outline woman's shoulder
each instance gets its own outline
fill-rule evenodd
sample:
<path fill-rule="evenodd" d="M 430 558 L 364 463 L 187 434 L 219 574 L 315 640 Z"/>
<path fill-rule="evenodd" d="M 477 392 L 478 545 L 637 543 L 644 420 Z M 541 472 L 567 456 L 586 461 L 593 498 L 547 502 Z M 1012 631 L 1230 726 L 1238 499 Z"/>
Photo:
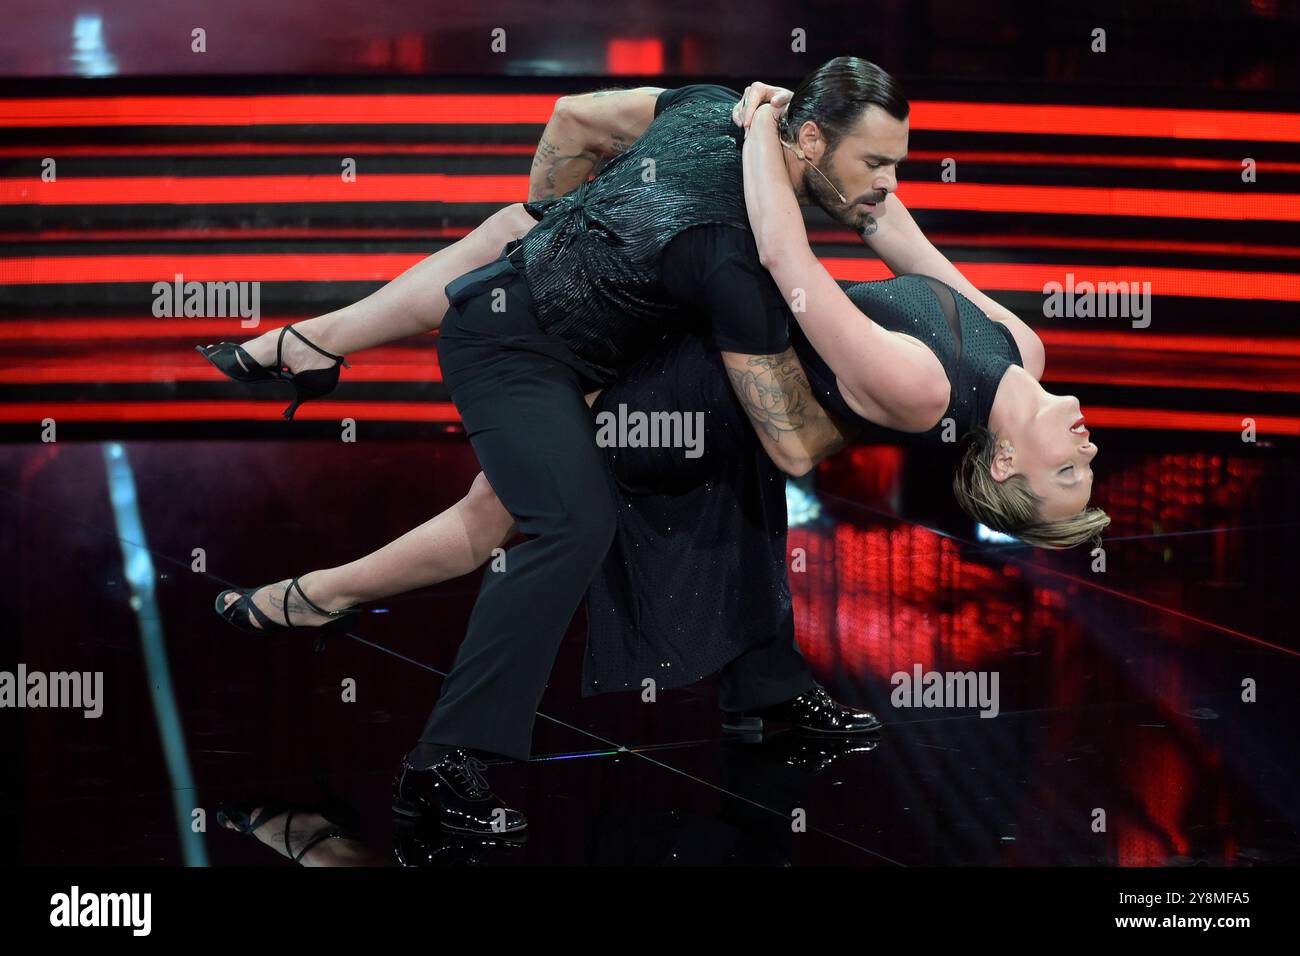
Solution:
<path fill-rule="evenodd" d="M 1036 379 L 1041 379 L 1045 366 L 1045 348 L 1039 336 L 1022 320 L 1014 316 L 1009 317 L 996 317 L 991 319 L 1009 332 L 1019 352 L 1020 364 Z"/>

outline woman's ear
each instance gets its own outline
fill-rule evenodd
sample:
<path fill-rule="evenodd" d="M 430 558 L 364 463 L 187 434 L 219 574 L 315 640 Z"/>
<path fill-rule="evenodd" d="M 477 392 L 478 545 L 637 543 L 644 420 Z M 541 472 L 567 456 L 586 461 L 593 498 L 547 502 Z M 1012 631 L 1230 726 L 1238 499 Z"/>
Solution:
<path fill-rule="evenodd" d="M 990 470 L 992 476 L 995 481 L 1002 482 L 1006 480 L 1012 475 L 1016 473 L 1014 454 L 1014 448 L 1009 441 L 1003 439 L 996 442 Z"/>

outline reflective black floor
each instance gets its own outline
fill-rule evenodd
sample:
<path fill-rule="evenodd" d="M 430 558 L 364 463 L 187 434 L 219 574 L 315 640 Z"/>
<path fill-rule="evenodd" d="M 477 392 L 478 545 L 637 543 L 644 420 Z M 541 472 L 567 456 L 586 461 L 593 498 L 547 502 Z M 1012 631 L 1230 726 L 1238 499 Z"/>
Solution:
<path fill-rule="evenodd" d="M 808 565 L 793 576 L 802 646 L 821 680 L 842 700 L 874 708 L 887 723 L 879 738 L 838 743 L 781 732 L 756 741 L 724 737 L 710 681 L 645 702 L 632 693 L 580 699 L 581 620 L 566 640 L 537 724 L 534 762 L 490 767 L 493 786 L 530 816 L 529 839 L 518 845 L 450 841 L 433 830 L 395 830 L 388 805 L 390 774 L 423 725 L 460 638 L 478 582 L 470 577 L 389 602 L 317 655 L 308 634 L 258 638 L 233 630 L 213 614 L 212 599 L 226 584 L 255 585 L 345 561 L 378 546 L 457 500 L 477 468 L 460 438 L 344 442 L 323 441 L 67 442 L 0 447 L 1 671 L 103 672 L 102 716 L 51 708 L 0 709 L 0 829 L 8 863 L 295 865 L 271 848 L 218 825 L 217 808 L 229 802 L 278 800 L 305 807 L 332 799 L 355 808 L 365 822 L 364 839 L 330 845 L 329 864 L 916 864 L 1243 865 L 1300 862 L 1299 645 L 1296 631 L 1300 456 L 1288 449 L 1193 450 L 1134 439 L 1108 453 L 1095 496 L 1113 515 L 1102 574 L 1085 553 L 1041 554 L 931 532 L 914 471 L 900 491 L 898 454 L 870 448 L 848 452 L 792 498 L 791 548 L 803 548 Z M 922 671 L 975 671 L 999 677 L 998 711 L 894 707 L 892 675 Z"/>

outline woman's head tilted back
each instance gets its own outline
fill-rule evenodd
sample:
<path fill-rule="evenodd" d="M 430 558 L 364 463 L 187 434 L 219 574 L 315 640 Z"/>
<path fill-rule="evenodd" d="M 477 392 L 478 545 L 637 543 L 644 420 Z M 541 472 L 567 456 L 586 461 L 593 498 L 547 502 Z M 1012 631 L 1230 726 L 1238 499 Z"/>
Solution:
<path fill-rule="evenodd" d="M 1018 424 L 1015 436 L 999 435 L 983 427 L 969 434 L 953 483 L 954 495 L 965 512 L 980 523 L 1037 547 L 1063 549 L 1098 540 L 1111 519 L 1101 509 L 1088 506 L 1092 485 L 1091 460 L 1098 450 L 1090 442 L 1075 400 L 1067 396 L 1052 396 L 1034 416 Z"/>
<path fill-rule="evenodd" d="M 1063 549 L 1098 539 L 1110 520 L 1101 509 L 1089 507 L 1094 477 L 1092 463 L 1097 454 L 1078 399 L 1071 395 L 1056 395 L 1044 389 L 1036 377 L 1018 363 L 1012 363 L 999 378 L 985 421 L 970 436 L 952 485 L 959 503 L 969 515 L 991 528 L 1038 547 Z"/>

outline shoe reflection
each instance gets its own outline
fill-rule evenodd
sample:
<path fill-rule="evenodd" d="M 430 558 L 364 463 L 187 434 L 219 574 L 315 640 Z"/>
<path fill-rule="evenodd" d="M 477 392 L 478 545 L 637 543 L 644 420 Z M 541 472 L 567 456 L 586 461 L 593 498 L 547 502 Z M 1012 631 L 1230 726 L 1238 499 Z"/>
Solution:
<path fill-rule="evenodd" d="M 269 851 L 301 865 L 315 867 L 380 866 L 389 864 L 386 857 L 365 845 L 361 817 L 353 808 L 333 798 L 322 804 L 306 805 L 265 798 L 220 806 L 217 819 L 223 827 L 257 841 Z"/>
<path fill-rule="evenodd" d="M 448 830 L 436 823 L 394 816 L 394 838 L 393 855 L 397 866 L 410 867 L 486 866 L 514 862 L 529 837 L 524 833 L 494 836 L 470 834 Z"/>
<path fill-rule="evenodd" d="M 791 821 L 794 810 L 807 807 L 815 789 L 853 758 L 863 757 L 879 747 L 879 736 L 820 737 L 788 731 L 779 733 L 732 736 L 720 742 L 716 751 L 721 798 L 718 812 L 708 815 L 670 810 L 646 813 L 601 806 L 586 817 L 576 863 L 603 865 L 682 866 L 791 866 L 797 832 Z M 336 799 L 323 805 L 292 805 L 269 798 L 221 807 L 217 817 L 224 827 L 258 841 L 267 851 L 305 866 L 390 866 L 413 867 L 482 866 L 554 862 L 544 850 L 524 856 L 528 833 L 480 835 L 448 830 L 436 822 L 394 815 L 391 850 L 365 837 L 358 813 Z M 570 842 L 563 852 L 568 856 L 575 848 Z"/>

